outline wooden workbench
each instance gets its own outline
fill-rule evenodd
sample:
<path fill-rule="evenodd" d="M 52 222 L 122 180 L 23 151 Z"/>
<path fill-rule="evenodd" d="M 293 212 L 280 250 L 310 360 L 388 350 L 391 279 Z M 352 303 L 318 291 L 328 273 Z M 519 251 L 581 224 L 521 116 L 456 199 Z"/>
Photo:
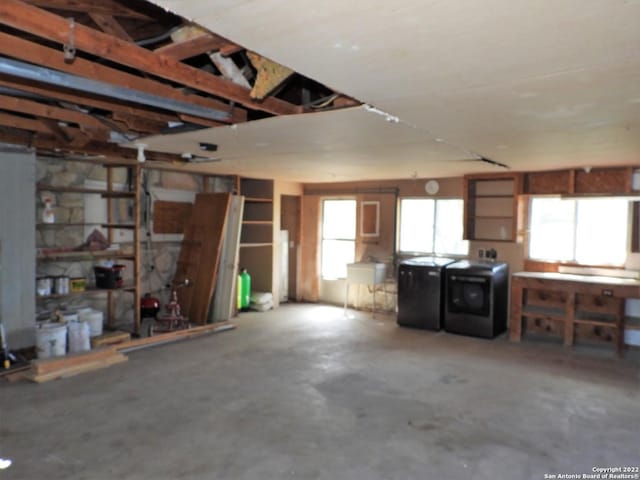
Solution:
<path fill-rule="evenodd" d="M 625 300 L 629 298 L 640 298 L 640 280 L 632 279 L 545 272 L 520 272 L 512 274 L 511 285 L 510 337 L 511 341 L 520 341 L 529 324 L 544 333 L 557 334 L 563 338 L 564 346 L 572 347 L 577 329 L 591 328 L 596 334 L 606 331 L 611 332 L 618 355 L 622 355 L 624 344 L 625 316 Z"/>

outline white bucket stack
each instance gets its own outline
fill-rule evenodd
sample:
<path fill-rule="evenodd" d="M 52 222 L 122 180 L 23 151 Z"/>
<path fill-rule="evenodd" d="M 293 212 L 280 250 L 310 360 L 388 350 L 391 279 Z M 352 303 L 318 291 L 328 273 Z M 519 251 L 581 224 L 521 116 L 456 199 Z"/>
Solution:
<path fill-rule="evenodd" d="M 90 333 L 90 337 L 94 337 L 102 335 L 103 331 L 103 312 L 95 310 L 89 309 L 85 309 L 79 313 L 79 320 L 88 324 Z"/>
<path fill-rule="evenodd" d="M 69 353 L 76 353 L 88 351 L 91 349 L 90 338 L 89 331 L 90 331 L 88 323 L 84 321 L 77 321 L 73 322 L 69 322 L 68 325 Z"/>
<path fill-rule="evenodd" d="M 62 323 L 42 323 L 36 327 L 36 342 L 37 358 L 48 358 L 56 356 L 62 356 L 66 354 L 67 340 L 67 325 Z"/>
<path fill-rule="evenodd" d="M 42 359 L 58 356 L 64 356 L 67 352 L 72 353 L 84 352 L 91 350 L 91 338 L 102 335 L 103 331 L 103 312 L 89 308 L 84 308 L 76 311 L 63 312 L 62 322 L 38 322 L 36 329 L 36 342 L 37 358 Z"/>

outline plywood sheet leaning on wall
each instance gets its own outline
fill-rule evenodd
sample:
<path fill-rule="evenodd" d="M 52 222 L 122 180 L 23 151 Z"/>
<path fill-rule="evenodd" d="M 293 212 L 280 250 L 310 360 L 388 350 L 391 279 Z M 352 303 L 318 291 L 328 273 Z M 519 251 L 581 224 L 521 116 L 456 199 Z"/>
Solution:
<path fill-rule="evenodd" d="M 179 285 L 188 279 L 189 285 L 178 289 L 178 298 L 184 315 L 188 317 L 191 323 L 200 324 L 206 323 L 208 310 L 216 283 L 219 262 L 222 244 L 224 238 L 231 197 L 231 193 L 198 193 L 189 219 L 185 225 L 184 236 L 174 278 L 174 284 Z"/>

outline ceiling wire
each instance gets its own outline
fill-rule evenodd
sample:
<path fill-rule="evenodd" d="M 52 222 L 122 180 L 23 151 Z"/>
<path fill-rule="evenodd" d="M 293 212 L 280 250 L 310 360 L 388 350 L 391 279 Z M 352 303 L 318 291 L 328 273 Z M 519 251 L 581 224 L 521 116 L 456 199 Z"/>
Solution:
<path fill-rule="evenodd" d="M 398 117 L 377 108 L 369 104 L 364 104 L 365 110 L 369 112 L 383 117 L 388 123 L 397 123 L 425 134 L 433 141 L 460 150 L 468 155 L 471 158 L 457 159 L 460 160 L 474 160 L 487 163 L 504 168 L 509 169 L 508 165 L 495 161 L 459 145 L 449 142 L 440 137 L 436 137 L 432 132 L 427 129 L 401 119 Z"/>

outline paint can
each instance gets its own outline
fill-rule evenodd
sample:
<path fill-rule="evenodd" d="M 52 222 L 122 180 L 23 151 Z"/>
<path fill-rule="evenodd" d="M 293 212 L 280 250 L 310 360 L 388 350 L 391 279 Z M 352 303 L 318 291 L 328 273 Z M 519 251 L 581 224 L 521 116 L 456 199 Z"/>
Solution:
<path fill-rule="evenodd" d="M 38 277 L 36 280 L 36 291 L 38 296 L 48 296 L 52 294 L 52 281 L 51 277 Z"/>

